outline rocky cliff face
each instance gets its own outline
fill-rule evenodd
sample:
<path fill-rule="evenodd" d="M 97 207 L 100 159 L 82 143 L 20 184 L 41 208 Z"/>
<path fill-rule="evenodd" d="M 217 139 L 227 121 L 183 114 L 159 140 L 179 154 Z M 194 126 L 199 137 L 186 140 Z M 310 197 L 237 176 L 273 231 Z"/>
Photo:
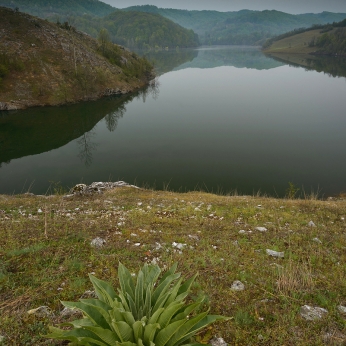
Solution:
<path fill-rule="evenodd" d="M 123 48 L 107 42 L 101 47 L 96 40 L 66 24 L 62 25 L 54 24 L 23 13 L 0 7 L 0 110 L 20 109 L 33 106 L 56 105 L 94 99 L 107 95 L 128 93 L 147 84 L 152 77 L 152 68 L 149 63 Z"/>

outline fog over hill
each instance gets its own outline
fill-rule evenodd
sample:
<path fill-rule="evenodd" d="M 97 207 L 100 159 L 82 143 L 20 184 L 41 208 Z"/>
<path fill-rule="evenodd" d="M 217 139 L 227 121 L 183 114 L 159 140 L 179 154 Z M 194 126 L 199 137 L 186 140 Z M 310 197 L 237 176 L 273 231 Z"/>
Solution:
<path fill-rule="evenodd" d="M 323 11 L 336 12 L 346 12 L 346 0 L 289 0 L 291 1 L 283 0 L 215 0 L 211 1 L 207 0 L 175 0 L 174 2 L 167 0 L 104 0 L 104 2 L 118 8 L 123 8 L 136 5 L 155 5 L 162 8 L 169 8 L 193 10 L 205 10 L 228 11 L 238 11 L 243 9 L 260 10 L 273 9 L 293 14 L 310 13 L 318 13 Z"/>

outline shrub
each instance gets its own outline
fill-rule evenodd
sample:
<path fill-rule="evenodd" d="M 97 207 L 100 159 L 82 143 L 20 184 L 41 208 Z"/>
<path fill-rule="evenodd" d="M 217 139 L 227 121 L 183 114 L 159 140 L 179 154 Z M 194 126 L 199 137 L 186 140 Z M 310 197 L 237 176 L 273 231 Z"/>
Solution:
<path fill-rule="evenodd" d="M 81 310 L 85 318 L 68 323 L 73 328 L 69 330 L 64 330 L 50 326 L 51 334 L 46 336 L 51 339 L 71 340 L 73 345 L 130 346 L 166 346 L 191 345 L 192 337 L 199 331 L 210 324 L 218 320 L 224 320 L 228 318 L 217 315 L 208 315 L 209 310 L 198 314 L 193 313 L 201 307 L 205 297 L 186 305 L 185 299 L 188 295 L 192 284 L 197 274 L 183 283 L 180 273 L 175 273 L 177 267 L 176 263 L 163 276 L 157 283 L 161 271 L 159 267 L 145 264 L 138 274 L 136 285 L 130 273 L 123 265 L 119 264 L 118 274 L 120 287 L 117 294 L 110 284 L 91 275 L 89 276 L 99 299 L 82 299 L 78 302 L 62 302 L 65 307 Z"/>

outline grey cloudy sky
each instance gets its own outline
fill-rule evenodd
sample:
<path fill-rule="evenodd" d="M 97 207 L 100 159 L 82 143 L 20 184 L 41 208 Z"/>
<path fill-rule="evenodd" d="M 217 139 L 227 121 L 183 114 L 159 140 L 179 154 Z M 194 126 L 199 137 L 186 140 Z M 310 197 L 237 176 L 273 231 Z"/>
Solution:
<path fill-rule="evenodd" d="M 175 8 L 193 10 L 200 10 L 237 11 L 243 9 L 260 10 L 273 9 L 290 13 L 304 13 L 311 12 L 316 13 L 324 11 L 337 12 L 341 12 L 346 13 L 346 0 L 176 0 L 172 1 L 168 0 L 101 0 L 115 7 L 120 8 L 136 5 L 140 5 L 149 4 L 164 8 Z"/>

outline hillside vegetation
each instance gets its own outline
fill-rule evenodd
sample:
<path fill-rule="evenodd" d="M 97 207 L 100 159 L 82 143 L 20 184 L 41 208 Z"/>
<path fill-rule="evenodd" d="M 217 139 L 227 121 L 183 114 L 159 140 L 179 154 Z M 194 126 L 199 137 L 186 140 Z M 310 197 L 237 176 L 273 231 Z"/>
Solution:
<path fill-rule="evenodd" d="M 306 54 L 325 55 L 333 55 L 342 56 L 346 55 L 346 19 L 340 22 L 321 26 L 314 26 L 311 28 L 292 31 L 268 40 L 264 45 L 264 51 L 268 53 Z"/>
<path fill-rule="evenodd" d="M 80 318 L 75 314 L 62 314 L 63 307 L 60 301 L 76 301 L 93 296 L 92 287 L 87 274 L 92 273 L 98 278 L 110 281 L 115 288 L 119 287 L 117 276 L 119 261 L 135 275 L 145 262 L 157 263 L 162 267 L 170 267 L 175 261 L 186 279 L 198 272 L 197 282 L 193 285 L 191 300 L 196 302 L 204 292 L 207 296 L 206 305 L 211 307 L 210 313 L 233 317 L 229 321 L 217 324 L 199 334 L 196 341 L 206 344 L 215 336 L 223 338 L 230 345 L 269 345 L 273 346 L 344 345 L 346 341 L 346 201 L 340 198 L 323 201 L 304 199 L 277 199 L 247 196 L 220 196 L 198 192 L 184 194 L 124 187 L 89 196 L 75 196 L 67 199 L 62 196 L 0 195 L 0 336 L 4 337 L 5 345 L 48 345 L 44 336 L 48 331 L 48 326 Z M 300 313 L 303 305 L 323 308 L 328 311 L 323 318 L 310 321 L 303 318 Z M 47 305 L 48 315 L 29 315 L 27 311 Z M 101 238 L 102 247 L 92 247 L 91 242 L 97 237 Z M 267 250 L 278 251 L 284 258 L 270 256 Z M 57 341 L 49 344 L 62 345 L 67 343 Z"/>
<path fill-rule="evenodd" d="M 112 42 L 123 45 L 129 48 L 143 49 L 158 48 L 195 47 L 199 45 L 198 36 L 191 30 L 185 28 L 158 14 L 135 12 L 128 13 L 117 9 L 98 0 L 62 0 L 54 1 L 32 0 L 29 2 L 25 0 L 0 0 L 0 6 L 5 6 L 13 9 L 17 8 L 21 11 L 43 18 L 55 23 L 58 22 L 62 23 L 67 22 L 82 31 L 87 33 L 95 38 L 97 38 L 101 29 L 106 28 L 109 32 Z"/>
<path fill-rule="evenodd" d="M 147 61 L 124 49 L 107 41 L 101 44 L 89 36 L 77 31 L 66 23 L 62 25 L 54 24 L 23 13 L 0 7 L 0 30 L 2 34 L 0 38 L 0 109 L 15 109 L 38 105 L 54 105 L 98 98 L 105 95 L 122 94 L 130 92 L 147 84 L 152 75 L 152 67 Z"/>
<path fill-rule="evenodd" d="M 144 6 L 134 6 L 124 9 L 128 11 L 140 11 L 159 14 L 187 28 L 194 30 L 198 34 L 202 44 L 212 45 L 223 44 L 221 45 L 233 44 L 252 45 L 257 44 L 261 44 L 267 39 L 294 29 L 304 27 L 309 27 L 315 24 L 323 24 L 335 22 L 342 20 L 346 17 L 346 13 L 336 13 L 324 12 L 317 14 L 308 14 L 294 15 L 274 10 L 256 11 L 244 10 L 236 12 L 194 11 L 156 8 L 158 7 L 146 5 Z"/>
<path fill-rule="evenodd" d="M 191 30 L 186 29 L 175 23 L 157 14 L 153 14 L 137 12 L 128 12 L 116 11 L 103 18 L 93 18 L 89 16 L 77 17 L 70 17 L 70 22 L 79 29 L 97 38 L 100 29 L 104 28 L 108 30 L 112 42 L 134 49 L 169 48 L 182 48 L 199 46 L 198 36 Z"/>

